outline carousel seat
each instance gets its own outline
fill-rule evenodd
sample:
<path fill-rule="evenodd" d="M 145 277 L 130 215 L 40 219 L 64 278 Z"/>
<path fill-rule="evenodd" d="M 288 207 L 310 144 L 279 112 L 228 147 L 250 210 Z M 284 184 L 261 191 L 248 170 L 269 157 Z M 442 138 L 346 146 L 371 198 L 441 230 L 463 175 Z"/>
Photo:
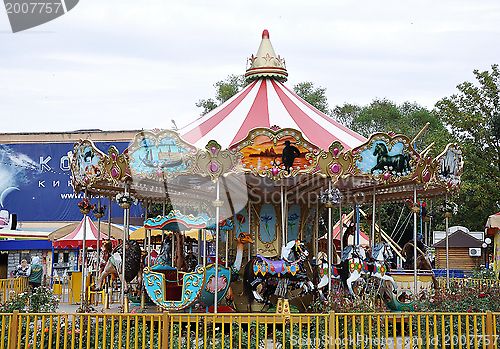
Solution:
<path fill-rule="evenodd" d="M 163 279 L 165 286 L 165 301 L 180 301 L 182 296 L 182 289 L 183 279 L 184 273 L 178 272 L 179 271 L 175 268 L 170 267 L 169 269 L 159 270 L 157 271 L 163 274 Z"/>

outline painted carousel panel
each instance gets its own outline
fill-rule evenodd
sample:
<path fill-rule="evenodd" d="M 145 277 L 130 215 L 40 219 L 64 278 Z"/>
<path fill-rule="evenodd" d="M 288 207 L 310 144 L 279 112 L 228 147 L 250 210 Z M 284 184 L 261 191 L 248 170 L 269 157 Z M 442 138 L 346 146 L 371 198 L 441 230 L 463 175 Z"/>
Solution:
<path fill-rule="evenodd" d="M 103 161 L 106 155 L 98 149 L 91 140 L 81 140 L 73 145 L 73 152 L 68 153 L 71 163 L 73 182 L 74 187 L 77 188 L 91 186 L 96 182 L 103 179 L 105 176 L 104 165 Z"/>
<path fill-rule="evenodd" d="M 243 140 L 232 146 L 231 149 L 242 153 L 243 157 L 241 161 L 241 165 L 244 171 L 257 175 L 277 179 L 292 176 L 302 173 L 312 173 L 316 168 L 317 158 L 316 156 L 319 152 L 319 148 L 315 145 L 305 140 L 302 136 L 301 132 L 293 129 L 280 129 L 276 131 L 265 128 L 258 128 L 249 132 L 248 136 Z"/>
<path fill-rule="evenodd" d="M 141 132 L 137 134 L 133 142 L 127 150 L 127 154 L 129 161 L 132 174 L 141 178 L 145 178 L 162 181 L 165 178 L 170 178 L 175 177 L 181 174 L 187 174 L 193 165 L 195 156 L 199 150 L 195 147 L 183 141 L 176 132 L 167 130 L 155 130 Z"/>

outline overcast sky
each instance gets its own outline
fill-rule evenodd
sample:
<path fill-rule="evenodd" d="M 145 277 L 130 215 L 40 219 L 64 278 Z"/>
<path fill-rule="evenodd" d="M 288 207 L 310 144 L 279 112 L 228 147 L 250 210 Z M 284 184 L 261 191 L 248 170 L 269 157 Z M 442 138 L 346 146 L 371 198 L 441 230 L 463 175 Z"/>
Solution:
<path fill-rule="evenodd" d="M 487 70 L 495 63 L 500 63 L 500 1 L 439 1 L 369 0 L 325 1 L 260 1 L 82 0 L 75 8 L 63 16 L 33 29 L 13 34 L 5 11 L 0 11 L 0 132 L 41 132 L 86 129 L 119 130 L 162 128 L 172 128 L 171 118 L 180 127 L 198 117 L 201 110 L 194 105 L 199 99 L 214 97 L 214 83 L 232 74 L 245 73 L 247 58 L 258 50 L 263 29 L 268 29 L 275 53 L 285 58 L 289 75 L 288 88 L 302 81 L 312 81 L 317 86 L 326 88 L 330 108 L 346 102 L 365 105 L 375 98 L 387 98 L 398 103 L 409 101 L 431 108 L 439 99 L 457 92 L 456 85 L 464 81 L 474 81 L 473 69 Z"/>

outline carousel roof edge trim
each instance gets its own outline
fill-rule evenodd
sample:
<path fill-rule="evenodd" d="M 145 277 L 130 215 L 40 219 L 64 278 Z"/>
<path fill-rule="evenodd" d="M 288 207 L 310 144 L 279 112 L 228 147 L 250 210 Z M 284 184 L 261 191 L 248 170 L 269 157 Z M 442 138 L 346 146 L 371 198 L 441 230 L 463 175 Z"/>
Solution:
<path fill-rule="evenodd" d="M 164 201 L 164 187 L 167 180 L 183 175 L 204 177 L 214 182 L 220 178 L 235 174 L 255 175 L 277 181 L 302 175 L 328 178 L 337 185 L 341 181 L 354 178 L 360 180 L 352 192 L 373 190 L 373 186 L 390 188 L 397 186 L 418 185 L 424 189 L 433 192 L 432 196 L 456 192 L 460 187 L 460 177 L 463 171 L 463 160 L 461 148 L 455 143 L 448 144 L 442 152 L 434 158 L 418 153 L 407 136 L 390 133 L 376 133 L 371 135 L 366 142 L 355 148 L 345 151 L 341 142 L 335 139 L 327 149 L 322 149 L 304 138 L 300 131 L 292 128 L 258 128 L 252 129 L 244 139 L 227 149 L 223 149 L 215 140 L 209 141 L 203 150 L 183 140 L 177 132 L 169 130 L 140 131 L 122 155 L 113 144 L 105 154 L 90 140 L 81 140 L 73 145 L 73 152 L 68 153 L 71 165 L 72 181 L 75 193 L 87 189 L 90 193 L 111 196 L 124 191 L 126 181 L 130 183 L 131 193 L 141 200 Z M 300 154 L 294 159 L 289 169 L 282 165 L 283 151 L 287 146 L 294 146 Z M 208 192 L 186 188 L 182 195 L 197 197 L 201 194 L 206 194 L 206 205 L 210 206 L 211 200 Z"/>

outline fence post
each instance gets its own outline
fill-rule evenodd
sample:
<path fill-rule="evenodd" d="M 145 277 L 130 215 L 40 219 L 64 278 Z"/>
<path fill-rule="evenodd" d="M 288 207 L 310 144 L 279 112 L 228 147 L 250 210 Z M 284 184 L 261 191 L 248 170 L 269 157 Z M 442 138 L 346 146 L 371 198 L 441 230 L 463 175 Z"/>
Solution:
<path fill-rule="evenodd" d="M 333 349 L 334 347 L 335 341 L 335 337 L 334 333 L 335 331 L 335 312 L 330 310 L 328 320 L 329 321 L 328 326 L 329 330 L 328 331 L 328 348 Z"/>
<path fill-rule="evenodd" d="M 494 347 L 494 343 L 496 342 L 496 338 L 494 337 L 493 326 L 493 316 L 491 311 L 487 311 L 486 314 L 486 339 L 488 344 L 487 347 L 489 349 L 493 349 Z"/>
<path fill-rule="evenodd" d="M 9 328 L 10 326 L 9 338 L 10 336 L 10 348 L 8 349 L 15 349 L 17 346 L 18 329 L 19 317 L 19 311 L 15 310 L 12 315 L 12 319 Z"/>
<path fill-rule="evenodd" d="M 163 313 L 162 320 L 163 324 L 162 325 L 162 349 L 168 349 L 169 347 L 169 330 L 170 330 L 169 326 L 169 322 L 170 318 L 168 313 L 165 310 Z"/>

